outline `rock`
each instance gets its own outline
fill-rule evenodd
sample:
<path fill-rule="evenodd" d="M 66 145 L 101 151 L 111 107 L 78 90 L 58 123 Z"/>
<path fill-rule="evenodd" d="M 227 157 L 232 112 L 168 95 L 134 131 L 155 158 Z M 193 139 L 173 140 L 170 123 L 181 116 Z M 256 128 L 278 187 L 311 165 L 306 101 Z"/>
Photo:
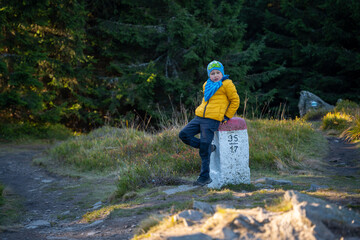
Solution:
<path fill-rule="evenodd" d="M 98 202 L 97 202 L 93 205 L 92 209 L 95 210 L 101 208 L 102 204 L 102 202 L 100 201 Z"/>
<path fill-rule="evenodd" d="M 214 214 L 214 209 L 210 204 L 203 202 L 198 201 L 194 201 L 193 206 L 193 207 L 195 210 L 199 210 L 207 214 Z"/>
<path fill-rule="evenodd" d="M 253 185 L 257 188 L 262 189 L 272 189 L 275 188 L 271 185 L 259 183 L 255 183 L 257 184 Z"/>
<path fill-rule="evenodd" d="M 180 192 L 188 191 L 199 187 L 197 186 L 184 185 L 180 185 L 175 188 L 169 189 L 162 192 L 167 193 L 165 194 L 170 195 Z"/>
<path fill-rule="evenodd" d="M 36 220 L 25 226 L 26 229 L 33 229 L 45 227 L 49 227 L 51 226 L 50 222 L 43 220 Z"/>
<path fill-rule="evenodd" d="M 300 116 L 301 117 L 303 117 L 308 111 L 316 109 L 322 109 L 330 111 L 335 107 L 325 102 L 320 98 L 314 94 L 310 92 L 306 91 L 301 91 L 300 94 L 300 99 L 298 105 Z"/>
<path fill-rule="evenodd" d="M 216 205 L 212 205 L 213 209 L 234 209 L 236 208 L 232 205 L 228 204 L 214 204 Z"/>
<path fill-rule="evenodd" d="M 168 236 L 167 240 L 209 240 L 213 239 L 209 236 L 205 234 L 201 233 L 198 233 L 194 234 L 181 236 L 169 237 Z"/>
<path fill-rule="evenodd" d="M 87 233 L 87 236 L 95 236 L 93 235 L 98 234 L 101 232 L 99 231 L 94 232 L 96 231 L 91 231 Z"/>
<path fill-rule="evenodd" d="M 293 183 L 289 180 L 274 180 L 273 185 L 291 185 L 292 187 Z"/>
<path fill-rule="evenodd" d="M 87 226 L 87 227 L 91 227 L 90 228 L 98 225 L 104 222 L 104 220 L 97 220 Z"/>
<path fill-rule="evenodd" d="M 49 183 L 53 182 L 53 180 L 47 179 L 40 181 L 43 183 Z"/>
<path fill-rule="evenodd" d="M 260 178 L 254 181 L 254 184 L 258 184 L 258 183 L 262 184 L 266 185 L 264 184 L 268 184 L 272 185 L 274 180 L 273 178 L 265 177 L 264 178 Z"/>
<path fill-rule="evenodd" d="M 70 214 L 70 211 L 68 210 L 66 211 L 61 213 L 61 215 L 66 215 Z"/>
<path fill-rule="evenodd" d="M 242 209 L 222 209 L 207 219 L 203 219 L 200 212 L 192 211 L 184 211 L 177 217 L 182 217 L 198 223 L 196 228 L 186 228 L 180 225 L 173 226 L 178 228 L 175 233 L 184 232 L 184 236 L 168 237 L 165 236 L 171 236 L 171 229 L 167 228 L 165 232 L 158 233 L 166 239 L 171 239 L 175 240 L 184 239 L 270 239 L 285 240 L 289 239 L 308 240 L 347 239 L 359 239 L 360 227 L 360 215 L 350 210 L 329 203 L 323 200 L 304 194 L 294 191 L 286 191 L 284 195 L 284 200 L 291 203 L 292 208 L 284 212 L 270 212 L 262 208 Z M 197 233 L 198 229 L 204 234 Z"/>
<path fill-rule="evenodd" d="M 342 162 L 337 164 L 336 163 L 336 167 L 342 167 L 346 166 L 346 163 Z"/>
<path fill-rule="evenodd" d="M 293 183 L 291 181 L 287 180 L 276 180 L 272 178 L 266 177 L 262 178 L 261 178 L 254 181 L 255 186 L 258 187 L 269 187 L 270 184 L 271 185 L 293 185 Z M 272 187 L 272 186 L 270 187 L 271 189 Z"/>
<path fill-rule="evenodd" d="M 234 225 L 238 228 L 245 228 L 250 230 L 253 232 L 261 232 L 261 231 L 259 227 L 261 224 L 257 220 L 250 216 L 239 215 L 233 222 Z"/>
<path fill-rule="evenodd" d="M 185 210 L 178 214 L 178 217 L 181 218 L 187 219 L 193 221 L 199 221 L 203 218 L 203 214 L 201 212 L 193 210 Z"/>
<path fill-rule="evenodd" d="M 287 191 L 284 195 L 285 200 L 291 201 L 293 208 L 294 216 L 298 216 L 302 221 L 304 225 L 309 226 L 304 220 L 310 221 L 314 227 L 313 230 L 313 234 L 316 239 L 334 239 L 334 235 L 340 234 L 344 237 L 349 236 L 349 237 L 358 235 L 360 232 L 360 216 L 354 212 L 347 209 L 329 203 L 323 200 L 293 191 Z"/>
<path fill-rule="evenodd" d="M 191 226 L 196 223 L 202 220 L 204 216 L 201 212 L 193 210 L 185 210 L 175 216 L 175 219 L 178 220 L 182 219 L 186 227 L 187 226 Z"/>
<path fill-rule="evenodd" d="M 239 235 L 240 234 L 235 233 L 230 227 L 224 227 L 222 230 L 222 231 L 224 238 L 224 239 L 228 239 L 230 240 L 234 239 L 238 239 Z"/>
<path fill-rule="evenodd" d="M 306 191 L 310 192 L 314 192 L 320 189 L 328 189 L 329 187 L 325 185 L 321 185 L 311 184 L 310 188 Z"/>

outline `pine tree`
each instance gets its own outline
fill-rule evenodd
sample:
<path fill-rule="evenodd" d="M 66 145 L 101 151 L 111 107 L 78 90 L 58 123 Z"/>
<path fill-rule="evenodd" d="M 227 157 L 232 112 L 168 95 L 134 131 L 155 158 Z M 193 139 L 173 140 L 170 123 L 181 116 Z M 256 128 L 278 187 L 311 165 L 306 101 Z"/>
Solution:
<path fill-rule="evenodd" d="M 1 39 L 0 54 L 1 83 L 0 88 L 0 98 L 1 118 L 8 121 L 29 121 L 37 123 L 59 122 L 62 116 L 74 103 L 73 95 L 74 87 L 84 74 L 83 69 L 86 58 L 82 53 L 84 46 L 84 31 L 85 15 L 83 3 L 76 1 L 65 3 L 56 0 L 50 1 L 45 0 L 39 1 L 15 1 L 1 1 L 0 12 L 0 17 L 2 28 L 0 34 Z"/>
<path fill-rule="evenodd" d="M 189 1 L 152 0 L 154 1 L 136 1 L 106 2 L 112 8 L 90 14 L 92 19 L 88 21 L 89 42 L 94 43 L 87 49 L 96 59 L 97 78 L 101 79 L 115 97 L 106 96 L 112 107 L 102 105 L 102 111 L 107 112 L 113 117 L 130 114 L 134 108 L 141 115 L 150 114 L 155 118 L 159 107 L 171 112 L 171 104 L 178 106 L 180 102 L 191 108 L 195 107 L 203 82 L 207 79 L 206 66 L 209 62 L 215 59 L 222 61 L 226 67 L 226 72 L 234 79 L 240 90 L 245 85 L 241 83 L 249 68 L 249 64 L 257 59 L 261 44 L 251 46 L 245 54 L 243 54 L 243 36 L 245 32 L 245 24 L 241 23 L 238 18 L 243 2 L 239 0 L 227 1 L 215 1 L 211 0 Z M 97 9 L 104 2 L 98 1 L 90 5 L 90 9 Z"/>
<path fill-rule="evenodd" d="M 272 69 L 281 66 L 285 67 L 283 73 L 258 87 L 259 91 L 266 93 L 272 90 L 276 92 L 274 103 L 289 102 L 290 110 L 295 116 L 297 112 L 297 104 L 300 90 L 307 90 L 311 91 L 330 103 L 335 104 L 338 98 L 346 98 L 355 101 L 359 101 L 359 59 L 359 41 L 357 37 L 359 33 L 359 1 L 270 1 L 246 1 L 244 15 L 248 26 L 246 38 L 248 42 L 258 38 L 265 37 L 265 47 L 258 66 L 260 70 Z"/>

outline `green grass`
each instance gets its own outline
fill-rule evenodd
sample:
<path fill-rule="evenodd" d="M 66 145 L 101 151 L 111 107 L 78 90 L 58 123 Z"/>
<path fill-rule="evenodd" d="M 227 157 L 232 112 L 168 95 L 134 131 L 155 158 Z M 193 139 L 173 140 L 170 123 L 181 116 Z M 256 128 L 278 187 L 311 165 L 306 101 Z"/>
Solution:
<path fill-rule="evenodd" d="M 339 101 L 336 105 L 335 109 L 333 109 L 337 112 L 340 112 L 345 113 L 349 115 L 356 115 L 359 111 L 360 107 L 359 104 L 356 103 L 352 101 L 348 100 L 344 99 L 346 100 Z"/>
<path fill-rule="evenodd" d="M 1 233 L 2 226 L 10 226 L 17 223 L 20 219 L 22 215 L 23 211 L 23 208 L 21 204 L 21 201 L 18 196 L 12 194 L 10 190 L 0 183 L 0 231 Z"/>
<path fill-rule="evenodd" d="M 250 152 L 250 168 L 255 169 L 285 170 L 290 167 L 295 168 L 301 166 L 305 158 L 318 158 L 324 153 L 318 150 L 321 149 L 325 149 L 327 143 L 323 136 L 312 128 L 311 124 L 299 119 L 294 120 L 259 120 L 247 121 L 249 138 Z"/>
<path fill-rule="evenodd" d="M 231 190 L 227 189 L 224 189 L 220 191 L 214 190 L 209 190 L 211 191 L 207 194 L 207 198 L 204 200 L 211 203 L 212 202 L 222 201 L 233 200 L 233 192 Z"/>
<path fill-rule="evenodd" d="M 4 205 L 5 201 L 5 199 L 3 195 L 3 192 L 5 188 L 1 183 L 0 186 L 0 207 Z"/>
<path fill-rule="evenodd" d="M 14 124 L 10 123 L 0 123 L 0 142 L 31 142 L 41 140 L 53 141 L 56 140 L 65 140 L 73 135 L 72 131 L 64 126 L 59 124 L 53 124 L 55 125 L 47 124 L 37 124 L 26 122 L 23 122 Z"/>
<path fill-rule="evenodd" d="M 252 184 L 238 184 L 234 185 L 235 184 L 229 184 L 224 186 L 223 185 L 222 189 L 230 189 L 230 190 L 239 192 L 244 191 L 255 191 L 257 188 Z"/>
<path fill-rule="evenodd" d="M 181 183 L 181 179 L 188 178 L 195 178 L 199 171 L 201 161 L 197 150 L 183 144 L 178 137 L 180 128 L 169 129 L 155 134 L 151 134 L 129 128 L 125 129 L 115 128 L 106 126 L 93 131 L 87 135 L 77 136 L 59 144 L 50 150 L 48 158 L 69 168 L 75 169 L 79 172 L 106 173 L 116 172 L 118 176 L 116 198 L 120 198 L 126 193 L 151 186 L 168 185 L 176 185 Z M 250 167 L 255 170 L 277 171 L 301 167 L 304 159 L 321 157 L 322 152 L 317 149 L 326 149 L 327 142 L 321 134 L 313 129 L 309 123 L 298 119 L 294 120 L 247 120 L 250 150 Z"/>

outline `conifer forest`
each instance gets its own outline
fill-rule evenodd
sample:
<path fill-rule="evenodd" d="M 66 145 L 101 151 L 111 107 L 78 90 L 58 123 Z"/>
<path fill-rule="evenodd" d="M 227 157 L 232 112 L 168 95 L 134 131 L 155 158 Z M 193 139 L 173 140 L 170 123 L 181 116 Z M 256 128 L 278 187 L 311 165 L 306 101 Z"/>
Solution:
<path fill-rule="evenodd" d="M 238 114 L 242 115 L 245 105 L 262 112 L 265 106 L 267 112 L 285 105 L 288 118 L 299 116 L 297 105 L 300 91 L 305 90 L 312 92 L 330 104 L 335 105 L 338 99 L 346 99 L 360 103 L 360 0 L 148 0 L 0 0 L 0 121 L 8 123 L 28 122 L 36 124 L 62 124 L 80 131 L 88 131 L 106 124 L 119 125 L 140 119 L 156 127 L 160 119 L 184 108 L 192 112 L 202 99 L 202 85 L 207 79 L 206 65 L 214 59 L 223 63 L 225 70 L 237 87 L 241 102 Z"/>

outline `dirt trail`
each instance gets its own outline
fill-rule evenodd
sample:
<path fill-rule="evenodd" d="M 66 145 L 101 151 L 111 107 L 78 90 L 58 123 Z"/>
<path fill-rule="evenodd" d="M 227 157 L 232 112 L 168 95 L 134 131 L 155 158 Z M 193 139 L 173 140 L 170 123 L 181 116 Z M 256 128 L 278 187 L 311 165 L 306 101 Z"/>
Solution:
<path fill-rule="evenodd" d="M 0 148 L 0 182 L 9 187 L 11 192 L 20 195 L 23 200 L 24 210 L 23 216 L 19 227 L 15 228 L 11 228 L 7 231 L 0 233 L 0 239 L 5 240 L 20 240 L 24 239 L 28 240 L 57 239 L 129 239 L 133 234 L 133 230 L 131 227 L 139 222 L 139 216 L 132 217 L 126 217 L 119 219 L 108 219 L 95 222 L 91 224 L 82 224 L 78 223 L 82 216 L 87 212 L 93 210 L 94 204 L 99 203 L 98 199 L 91 195 L 91 190 L 86 186 L 103 186 L 104 182 L 100 183 L 77 179 L 66 178 L 53 175 L 41 168 L 32 164 L 32 159 L 46 150 L 47 146 L 22 146 L 2 145 Z M 114 185 L 114 179 L 110 180 Z M 105 194 L 101 198 L 106 198 Z"/>
<path fill-rule="evenodd" d="M 351 143 L 345 142 L 339 138 L 333 137 L 328 137 L 329 147 L 329 151 L 327 156 L 324 160 L 328 162 L 330 167 L 327 169 L 339 176 L 355 177 L 356 175 L 360 175 L 360 152 L 356 145 Z"/>
<path fill-rule="evenodd" d="M 5 240 L 30 240 L 85 239 L 131 239 L 134 233 L 135 226 L 146 217 L 146 213 L 133 214 L 129 216 L 108 218 L 88 224 L 78 223 L 84 213 L 94 210 L 94 204 L 107 197 L 111 191 L 114 184 L 114 179 L 102 180 L 101 181 L 60 177 L 49 173 L 42 168 L 32 164 L 32 159 L 46 150 L 47 146 L 28 146 L 0 145 L 0 182 L 9 187 L 14 192 L 23 198 L 24 212 L 20 227 L 0 233 L 0 239 Z M 337 138 L 329 137 L 329 154 L 324 160 L 326 167 L 326 174 L 331 175 L 349 177 L 359 179 L 360 171 L 360 154 L 355 145 L 346 143 Z M 40 220 L 43 225 L 32 227 L 35 222 Z M 92 195 L 97 189 L 106 189 L 96 195 Z M 154 203 L 148 202 L 147 204 L 156 204 L 155 200 Z M 190 195 L 189 199 L 195 197 Z"/>

